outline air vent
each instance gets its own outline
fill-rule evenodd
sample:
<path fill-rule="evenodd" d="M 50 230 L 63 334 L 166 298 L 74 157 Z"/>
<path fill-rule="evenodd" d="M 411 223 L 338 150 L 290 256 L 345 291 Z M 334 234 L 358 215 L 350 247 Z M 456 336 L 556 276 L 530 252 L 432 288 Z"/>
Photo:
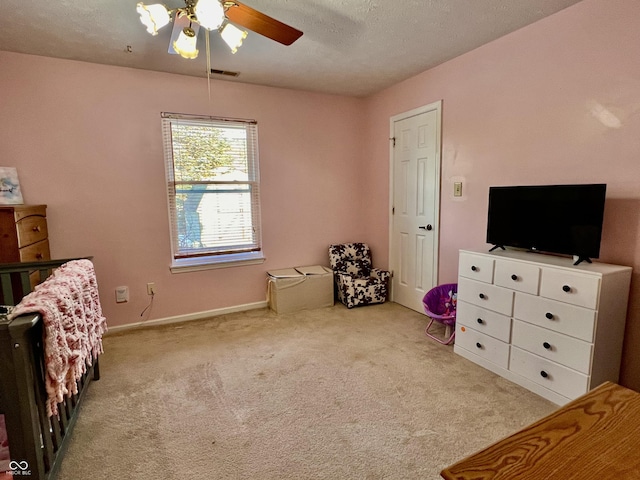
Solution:
<path fill-rule="evenodd" d="M 239 76 L 239 72 L 228 71 L 215 69 L 211 69 L 211 74 L 223 75 L 228 76 L 235 77 Z"/>

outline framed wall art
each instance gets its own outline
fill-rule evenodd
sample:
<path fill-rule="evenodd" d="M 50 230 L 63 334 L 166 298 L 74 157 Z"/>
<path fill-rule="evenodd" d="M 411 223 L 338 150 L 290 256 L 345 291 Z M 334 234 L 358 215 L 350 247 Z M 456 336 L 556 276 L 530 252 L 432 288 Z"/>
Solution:
<path fill-rule="evenodd" d="M 0 205 L 4 205 L 23 204 L 23 198 L 18 178 L 17 169 L 14 167 L 0 167 Z"/>

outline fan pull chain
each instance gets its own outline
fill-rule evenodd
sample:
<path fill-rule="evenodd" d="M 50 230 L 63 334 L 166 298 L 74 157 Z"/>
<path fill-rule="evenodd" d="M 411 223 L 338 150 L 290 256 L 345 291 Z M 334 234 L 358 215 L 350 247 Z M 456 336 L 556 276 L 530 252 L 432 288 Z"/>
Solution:
<path fill-rule="evenodd" d="M 208 94 L 209 104 L 211 101 L 210 77 L 211 72 L 210 61 L 210 42 L 209 31 L 205 31 L 206 46 L 207 68 L 207 78 L 208 90 Z"/>

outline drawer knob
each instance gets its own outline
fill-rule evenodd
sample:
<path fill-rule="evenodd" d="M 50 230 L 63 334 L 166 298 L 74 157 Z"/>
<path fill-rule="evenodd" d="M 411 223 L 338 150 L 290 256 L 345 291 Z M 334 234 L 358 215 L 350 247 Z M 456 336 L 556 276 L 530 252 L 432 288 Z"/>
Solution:
<path fill-rule="evenodd" d="M 551 313 L 549 312 L 548 311 L 545 315 L 546 318 L 550 320 L 552 320 L 554 317 L 555 316 Z"/>
<path fill-rule="evenodd" d="M 480 299 L 484 299 L 486 298 L 485 294 L 481 293 L 480 292 L 479 297 Z"/>
<path fill-rule="evenodd" d="M 547 343 L 549 342 L 544 342 L 543 345 L 544 348 L 548 350 L 551 349 L 551 344 Z"/>
<path fill-rule="evenodd" d="M 482 318 L 477 318 L 477 323 L 480 324 L 484 324 L 484 322 Z"/>
<path fill-rule="evenodd" d="M 38 253 L 34 256 L 39 260 L 41 260 L 43 257 L 44 256 L 40 253 Z"/>
<path fill-rule="evenodd" d="M 517 281 L 518 280 L 518 276 L 516 274 L 512 274 L 511 277 L 511 278 L 513 281 Z"/>
<path fill-rule="evenodd" d="M 571 291 L 571 287 L 568 285 L 563 285 L 562 290 L 567 293 Z"/>
<path fill-rule="evenodd" d="M 35 232 L 39 232 L 41 231 L 40 226 L 37 225 L 35 226 L 31 229 Z"/>
<path fill-rule="evenodd" d="M 482 348 L 482 344 L 478 342 L 477 341 L 476 346 L 479 350 L 480 349 Z"/>
<path fill-rule="evenodd" d="M 478 269 L 474 264 L 472 267 L 471 265 L 471 270 L 474 272 L 478 271 Z"/>
<path fill-rule="evenodd" d="M 540 372 L 540 375 L 544 378 L 548 378 L 548 374 L 547 372 L 543 370 L 543 371 Z"/>

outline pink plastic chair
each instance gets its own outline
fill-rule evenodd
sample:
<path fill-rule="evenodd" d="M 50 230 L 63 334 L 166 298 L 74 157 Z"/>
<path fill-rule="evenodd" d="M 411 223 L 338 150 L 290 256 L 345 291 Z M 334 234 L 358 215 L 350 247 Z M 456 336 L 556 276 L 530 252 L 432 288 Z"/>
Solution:
<path fill-rule="evenodd" d="M 457 283 L 445 284 L 437 286 L 428 291 L 423 298 L 423 304 L 425 312 L 431 319 L 425 330 L 425 334 L 431 338 L 442 344 L 448 345 L 454 340 L 455 334 L 455 327 L 457 300 Z M 444 325 L 447 329 L 452 331 L 448 339 L 446 337 L 448 333 L 445 334 L 445 339 L 441 339 L 429 331 L 435 321 Z"/>

